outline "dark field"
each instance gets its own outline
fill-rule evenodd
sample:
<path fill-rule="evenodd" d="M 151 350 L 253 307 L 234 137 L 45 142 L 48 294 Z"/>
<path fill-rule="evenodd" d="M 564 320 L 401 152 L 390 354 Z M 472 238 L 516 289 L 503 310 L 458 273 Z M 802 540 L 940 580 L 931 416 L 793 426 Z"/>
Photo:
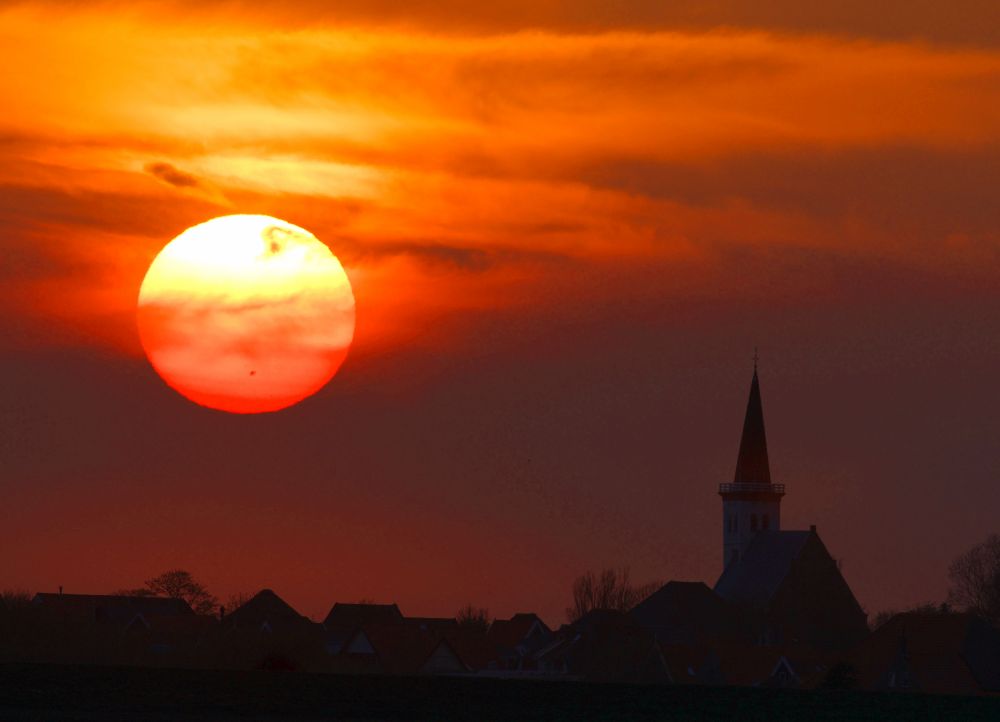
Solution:
<path fill-rule="evenodd" d="M 811 692 L 738 688 L 641 686 L 458 678 L 412 678 L 381 676 L 344 676 L 297 673 L 211 671 L 40 665 L 0 665 L 0 720 L 229 720 L 233 719 L 292 720 L 768 720 L 782 719 L 827 720 L 859 719 L 1000 720 L 1000 698 L 969 698 L 853 692 Z"/>

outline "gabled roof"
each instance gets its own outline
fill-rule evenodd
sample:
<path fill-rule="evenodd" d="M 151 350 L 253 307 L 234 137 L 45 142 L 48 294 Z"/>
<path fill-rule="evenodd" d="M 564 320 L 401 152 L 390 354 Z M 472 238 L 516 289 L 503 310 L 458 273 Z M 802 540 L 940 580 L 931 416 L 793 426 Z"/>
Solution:
<path fill-rule="evenodd" d="M 745 417 L 734 478 L 734 483 L 771 484 L 770 474 L 761 398 L 757 370 L 755 365 Z"/>
<path fill-rule="evenodd" d="M 353 630 L 364 625 L 373 624 L 399 624 L 403 623 L 404 618 L 396 604 L 338 603 L 334 604 L 323 623 L 324 627 L 328 630 L 340 629 Z"/>
<path fill-rule="evenodd" d="M 914 612 L 897 614 L 855 648 L 849 659 L 857 671 L 859 684 L 865 688 L 908 687 L 929 693 L 958 694 L 1000 693 L 1000 632 L 983 620 L 970 614 Z"/>
<path fill-rule="evenodd" d="M 740 560 L 727 566 L 714 587 L 714 592 L 727 601 L 756 608 L 764 608 L 772 599 L 810 538 L 816 535 L 811 531 L 759 531 L 752 540 Z"/>
<path fill-rule="evenodd" d="M 160 616 L 195 615 L 193 611 L 183 599 L 148 596 L 100 595 L 37 593 L 31 602 L 39 608 L 58 615 L 89 619 L 104 622 L 129 624 L 138 613 L 147 617 Z"/>
<path fill-rule="evenodd" d="M 488 639 L 486 632 L 479 628 L 464 627 L 456 626 L 456 627 L 443 631 L 442 635 L 448 642 L 461 661 L 470 669 L 476 671 L 488 669 L 492 663 L 495 667 L 498 660 L 497 646 Z"/>
<path fill-rule="evenodd" d="M 717 594 L 702 582 L 688 582 L 670 581 L 633 608 L 630 613 L 639 625 L 655 634 L 661 643 L 694 643 L 699 640 L 737 635 L 737 623 L 734 610 Z"/>
<path fill-rule="evenodd" d="M 366 625 L 353 633 L 345 646 L 346 651 L 362 634 L 370 645 L 381 669 L 387 672 L 397 674 L 411 674 L 419 672 L 432 654 L 441 645 L 445 645 L 453 656 L 458 658 L 449 642 L 440 636 L 429 633 L 416 627 L 397 623 L 383 624 L 374 623 Z"/>
<path fill-rule="evenodd" d="M 508 620 L 497 619 L 493 621 L 488 630 L 488 639 L 499 648 L 512 649 L 523 643 L 532 632 L 537 629 L 543 638 L 551 635 L 551 631 L 535 613 L 517 613 Z"/>
<path fill-rule="evenodd" d="M 259 592 L 248 601 L 227 616 L 227 624 L 236 627 L 261 627 L 266 623 L 273 629 L 275 625 L 292 624 L 297 624 L 310 621 L 299 613 L 270 589 L 264 589 Z"/>

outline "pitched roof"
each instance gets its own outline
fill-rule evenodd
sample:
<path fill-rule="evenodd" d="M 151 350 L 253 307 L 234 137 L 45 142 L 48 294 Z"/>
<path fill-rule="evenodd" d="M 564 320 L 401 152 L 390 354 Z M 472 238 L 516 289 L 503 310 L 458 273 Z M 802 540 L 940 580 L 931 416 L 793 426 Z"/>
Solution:
<path fill-rule="evenodd" d="M 362 634 L 368 640 L 382 669 L 387 672 L 397 674 L 411 674 L 419 672 L 432 653 L 442 644 L 447 645 L 448 649 L 454 654 L 452 647 L 444 637 L 432 634 L 413 626 L 396 623 L 385 624 L 373 623 L 365 626 L 354 633 L 345 648 L 349 648 L 351 643 Z"/>
<path fill-rule="evenodd" d="M 963 658 L 981 687 L 994 693 L 1000 693 L 1000 630 L 978 617 L 971 617 L 969 621 L 962 651 Z"/>
<path fill-rule="evenodd" d="M 702 582 L 688 582 L 670 581 L 633 608 L 630 614 L 642 627 L 654 633 L 661 643 L 693 643 L 701 639 L 733 636 L 737 633 L 735 611 L 717 594 Z"/>
<path fill-rule="evenodd" d="M 756 366 L 755 365 L 739 449 L 736 469 L 733 483 L 771 484 L 761 397 Z"/>
<path fill-rule="evenodd" d="M 497 647 L 488 638 L 486 633 L 482 629 L 457 626 L 442 632 L 443 638 L 447 640 L 452 649 L 462 662 L 472 670 L 484 670 L 490 667 L 491 663 L 495 666 L 498 661 Z"/>
<path fill-rule="evenodd" d="M 255 595 L 248 601 L 228 615 L 227 623 L 235 627 L 259 627 L 266 622 L 272 627 L 276 624 L 296 624 L 309 621 L 288 604 L 270 589 L 263 589 Z"/>
<path fill-rule="evenodd" d="M 352 630 L 367 624 L 397 624 L 402 623 L 404 618 L 396 604 L 338 603 L 334 604 L 323 623 L 327 630 L 340 629 L 347 629 Z"/>
<path fill-rule="evenodd" d="M 915 612 L 897 614 L 854 649 L 849 660 L 857 670 L 860 686 L 871 689 L 906 686 L 932 693 L 968 694 L 1000 692 L 1000 632 L 984 621 L 969 614 Z"/>
<path fill-rule="evenodd" d="M 535 613 L 517 613 L 508 620 L 497 619 L 493 621 L 488 630 L 488 638 L 492 643 L 501 648 L 512 649 L 523 643 L 537 623 L 543 637 L 548 637 L 552 632 Z"/>
<path fill-rule="evenodd" d="M 149 596 L 97 595 L 45 593 L 37 593 L 32 600 L 35 605 L 51 613 L 67 616 L 91 619 L 97 621 L 128 624 L 138 613 L 147 616 L 161 616 L 194 615 L 193 611 L 183 599 Z"/>
<path fill-rule="evenodd" d="M 763 608 L 770 602 L 801 552 L 814 532 L 810 531 L 759 531 L 752 540 L 740 560 L 727 566 L 713 588 L 717 595 L 728 601 L 757 608 Z"/>

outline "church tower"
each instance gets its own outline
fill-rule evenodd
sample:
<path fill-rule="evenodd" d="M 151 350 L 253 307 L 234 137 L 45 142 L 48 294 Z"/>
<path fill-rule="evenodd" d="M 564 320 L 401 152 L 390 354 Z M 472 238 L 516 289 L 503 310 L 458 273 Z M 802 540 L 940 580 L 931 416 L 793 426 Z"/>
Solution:
<path fill-rule="evenodd" d="M 723 503 L 723 528 L 724 568 L 741 559 L 747 547 L 755 535 L 761 531 L 780 529 L 780 501 L 785 492 L 784 484 L 772 484 L 770 475 L 761 398 L 757 369 L 757 360 L 755 354 L 753 375 L 733 483 L 723 483 L 718 487 Z"/>

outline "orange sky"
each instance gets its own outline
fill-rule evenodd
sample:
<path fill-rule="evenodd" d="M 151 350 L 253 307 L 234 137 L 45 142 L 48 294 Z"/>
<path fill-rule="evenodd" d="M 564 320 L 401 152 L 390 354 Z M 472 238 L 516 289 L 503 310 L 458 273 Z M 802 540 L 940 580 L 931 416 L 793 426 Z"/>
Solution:
<path fill-rule="evenodd" d="M 870 610 L 942 595 L 946 560 L 987 532 L 972 507 L 998 457 L 976 444 L 991 415 L 965 417 L 966 434 L 927 425 L 877 446 L 878 429 L 914 423 L 896 394 L 947 377 L 938 417 L 1000 391 L 987 371 L 1000 355 L 994 340 L 1000 255 L 1000 13 L 995 2 L 844 4 L 825 9 L 721 0 L 710 3 L 513 2 L 470 8 L 458 3 L 301 3 L 0 3 L 5 111 L 0 118 L 0 342 L 10 360 L 6 380 L 18 389 L 2 411 L 10 473 L 0 480 L 23 506 L 9 514 L 0 564 L 13 584 L 48 589 L 76 568 L 64 536 L 40 538 L 41 521 L 69 525 L 81 499 L 94 506 L 76 528 L 107 550 L 137 522 L 156 533 L 140 553 L 73 581 L 83 592 L 130 585 L 178 559 L 223 592 L 267 583 L 311 613 L 321 613 L 327 597 L 395 596 L 424 613 L 447 613 L 473 595 L 507 613 L 532 604 L 556 622 L 573 574 L 604 563 L 631 563 L 640 576 L 714 578 L 717 502 L 711 490 L 733 463 L 750 348 L 764 347 L 764 400 L 776 459 L 787 458 L 786 472 L 839 480 L 786 479 L 802 525 L 818 518 L 834 555 L 857 559 L 888 535 L 903 551 L 933 507 L 953 516 L 949 541 L 925 546 L 889 589 L 875 561 L 847 577 Z M 353 354 L 328 391 L 284 420 L 231 423 L 176 404 L 146 371 L 134 325 L 135 300 L 145 269 L 165 242 L 193 223 L 229 213 L 269 213 L 312 231 L 343 260 L 358 302 Z M 946 438 L 940 458 L 967 458 L 970 487 L 956 499 L 923 502 L 886 529 L 882 519 L 848 523 L 849 513 L 880 478 L 886 504 L 896 504 L 915 472 L 897 459 Z M 817 406 L 856 394 L 873 436 L 796 437 L 797 415 L 837 415 Z M 148 458 L 117 459 L 114 432 L 131 411 L 116 405 L 133 383 L 142 391 Z M 275 502 L 253 444 L 257 433 L 286 442 L 274 449 L 274 473 L 297 480 L 299 501 Z M 282 537 L 240 557 L 240 529 L 257 524 Z M 671 528 L 673 504 L 696 505 L 707 530 Z M 169 530 L 180 524 L 201 528 L 215 551 L 197 553 Z M 325 413 L 333 415 L 350 451 L 314 440 Z M 111 410 L 86 444 L 72 429 L 102 404 Z M 448 570 L 471 563 L 465 552 L 495 571 L 489 579 L 456 579 Z M 928 493 L 948 474 L 926 460 L 913 464 Z M 339 577 L 318 591 L 312 582 L 333 552 Z M 158 442 L 202 458 L 202 466 L 158 455 Z M 65 379 L 92 373 L 101 378 L 98 397 Z M 609 439 L 636 424 L 627 460 Z M 190 426 L 220 442 L 211 451 L 186 437 Z M 705 418 L 683 431 L 673 426 L 677 417 Z"/>

